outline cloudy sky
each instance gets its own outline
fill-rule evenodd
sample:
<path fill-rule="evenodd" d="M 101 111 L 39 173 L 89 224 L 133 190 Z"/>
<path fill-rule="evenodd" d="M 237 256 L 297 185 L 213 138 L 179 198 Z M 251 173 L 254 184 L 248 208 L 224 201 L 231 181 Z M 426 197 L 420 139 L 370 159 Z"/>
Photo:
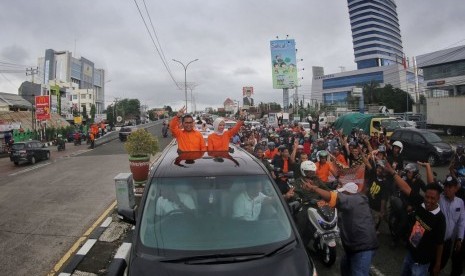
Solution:
<path fill-rule="evenodd" d="M 173 58 L 185 63 L 195 59 L 200 59 L 188 66 L 187 81 L 196 85 L 193 91 L 197 110 L 210 106 L 215 108 L 220 107 L 226 98 L 242 101 L 242 86 L 254 86 L 255 102 L 282 102 L 282 90 L 272 89 L 269 40 L 291 38 L 295 39 L 299 63 L 301 82 L 299 93 L 310 97 L 312 66 L 323 66 L 326 74 L 355 68 L 347 4 L 347 0 L 293 0 L 287 1 L 265 0 L 172 0 L 168 1 L 132 0 L 0 0 L 0 92 L 17 93 L 20 82 L 31 79 L 23 73 L 7 73 L 11 68 L 24 69 L 37 66 L 37 58 L 44 56 L 45 49 L 66 50 L 71 51 L 75 57 L 84 57 L 95 62 L 96 67 L 106 70 L 106 79 L 111 81 L 106 84 L 106 104 L 110 103 L 115 98 L 136 98 L 151 108 L 169 105 L 178 110 L 184 103 L 184 91 L 177 88 L 175 81 L 184 83 L 184 69 Z M 465 44 L 465 6 L 462 0 L 396 0 L 405 54 L 410 57 L 446 48 Z M 158 50 L 154 46 L 138 10 L 137 3 L 155 40 Z M 158 52 L 162 53 L 166 62 L 165 67 Z M 153 34 L 150 18 L 156 33 L 156 38 Z M 147 6 L 150 20 L 144 7 Z M 172 72 L 173 80 L 166 67 Z"/>

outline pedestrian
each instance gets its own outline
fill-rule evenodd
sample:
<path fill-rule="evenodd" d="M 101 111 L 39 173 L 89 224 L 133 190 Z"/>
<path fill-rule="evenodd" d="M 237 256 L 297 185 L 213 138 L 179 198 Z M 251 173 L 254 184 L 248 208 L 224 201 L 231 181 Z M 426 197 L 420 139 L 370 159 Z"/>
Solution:
<path fill-rule="evenodd" d="M 336 207 L 338 211 L 338 225 L 342 243 L 345 253 L 341 261 L 340 270 L 342 276 L 359 275 L 369 275 L 372 260 L 379 245 L 373 219 L 369 205 L 367 196 L 365 194 L 358 192 L 359 188 L 355 183 L 351 182 L 347 183 L 336 191 L 328 191 L 318 187 L 310 181 L 306 181 L 304 188 L 318 194 L 332 207 Z"/>
<path fill-rule="evenodd" d="M 177 115 L 173 117 L 169 124 L 171 133 L 176 139 L 178 143 L 178 150 L 182 152 L 187 151 L 206 151 L 207 149 L 204 138 L 200 132 L 194 129 L 194 118 L 189 114 L 184 115 L 186 108 L 185 106 L 178 111 Z M 182 129 L 179 125 L 179 120 L 181 117 Z"/>
<path fill-rule="evenodd" d="M 415 212 L 415 216 L 409 228 L 409 233 L 407 244 L 408 253 L 404 258 L 401 276 L 420 275 L 428 275 L 428 270 L 431 264 L 431 275 L 439 275 L 446 227 L 446 221 L 444 215 L 440 210 L 439 201 L 442 188 L 434 181 L 434 177 L 429 163 L 424 163 L 418 162 L 418 164 L 426 168 L 427 174 L 427 183 L 424 198 L 420 195 L 419 191 L 414 191 L 409 185 L 393 168 L 387 161 L 384 167 L 385 171 L 392 176 L 394 182 L 404 194 L 408 196 L 409 202 L 413 205 Z"/>
<path fill-rule="evenodd" d="M 449 175 L 444 182 L 444 191 L 440 196 L 439 202 L 440 208 L 446 219 L 446 228 L 444 241 L 444 245 L 441 263 L 441 270 L 445 267 L 450 256 L 452 255 L 452 263 L 451 276 L 461 275 L 463 271 L 462 263 L 463 263 L 462 241 L 464 237 L 465 229 L 465 218 L 464 203 L 462 199 L 456 196 L 457 191 L 460 189 L 460 185 L 457 180 L 457 179 Z"/>

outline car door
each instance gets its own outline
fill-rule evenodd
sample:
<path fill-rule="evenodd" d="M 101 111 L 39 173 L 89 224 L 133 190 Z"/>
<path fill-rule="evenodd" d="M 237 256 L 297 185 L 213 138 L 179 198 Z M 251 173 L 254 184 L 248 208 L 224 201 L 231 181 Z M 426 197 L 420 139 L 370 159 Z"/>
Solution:
<path fill-rule="evenodd" d="M 413 152 L 414 160 L 412 161 L 427 161 L 428 153 L 429 155 L 429 150 L 426 141 L 421 135 L 417 133 L 413 133 L 412 138 Z"/>

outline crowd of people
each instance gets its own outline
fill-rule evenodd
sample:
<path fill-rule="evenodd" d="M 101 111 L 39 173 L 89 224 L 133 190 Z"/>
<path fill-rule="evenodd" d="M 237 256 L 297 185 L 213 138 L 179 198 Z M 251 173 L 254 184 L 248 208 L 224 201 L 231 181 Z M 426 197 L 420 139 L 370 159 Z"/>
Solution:
<path fill-rule="evenodd" d="M 201 134 L 195 129 L 193 116 L 185 114 L 185 107 L 170 122 L 170 131 L 177 140 L 180 151 L 227 151 L 230 143 L 236 144 L 256 156 L 270 172 L 285 199 L 289 202 L 296 200 L 308 201 L 313 198 L 320 198 L 339 210 L 338 223 L 342 244 L 345 254 L 341 262 L 341 275 L 369 275 L 371 262 L 379 245 L 378 239 L 380 223 L 389 223 L 393 246 L 405 244 L 407 251 L 402 268 L 402 275 L 438 275 L 450 258 L 452 263 L 450 275 L 462 275 L 465 252 L 462 242 L 465 232 L 464 190 L 461 186 L 460 172 L 465 169 L 465 156 L 463 145 L 459 145 L 449 167 L 450 173 L 444 180 L 435 178 L 431 165 L 413 160 L 404 160 L 402 153 L 404 146 L 400 141 L 390 141 L 386 135 L 371 135 L 355 128 L 347 135 L 327 125 L 322 129 L 316 128 L 306 131 L 297 121 L 287 125 L 272 126 L 265 124 L 252 127 L 246 126 L 242 117 L 232 129 L 224 129 L 224 118 L 218 118 L 213 122 L 214 132 L 209 135 L 207 144 Z M 421 179 L 420 168 L 425 168 L 426 183 Z M 289 178 L 296 179 L 291 185 Z M 309 239 L 303 233 L 303 240 Z"/>

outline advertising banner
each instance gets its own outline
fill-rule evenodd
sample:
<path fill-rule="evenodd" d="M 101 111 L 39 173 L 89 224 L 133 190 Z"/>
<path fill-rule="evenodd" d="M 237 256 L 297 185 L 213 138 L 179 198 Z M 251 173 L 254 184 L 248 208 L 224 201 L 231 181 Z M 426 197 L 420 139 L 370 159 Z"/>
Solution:
<path fill-rule="evenodd" d="M 270 41 L 271 54 L 272 60 L 272 73 L 273 87 L 274 89 L 293 88 L 298 85 L 297 80 L 296 54 L 295 47 L 295 41 L 292 39 L 288 40 L 276 40 Z"/>
<path fill-rule="evenodd" d="M 50 96 L 46 95 L 48 96 L 37 96 L 35 97 L 36 119 L 39 120 L 50 120 L 51 116 L 50 111 L 51 104 L 50 103 Z"/>
<path fill-rule="evenodd" d="M 253 87 L 243 87 L 243 108 L 247 108 L 251 106 L 254 106 L 254 99 L 252 98 L 253 92 Z"/>

